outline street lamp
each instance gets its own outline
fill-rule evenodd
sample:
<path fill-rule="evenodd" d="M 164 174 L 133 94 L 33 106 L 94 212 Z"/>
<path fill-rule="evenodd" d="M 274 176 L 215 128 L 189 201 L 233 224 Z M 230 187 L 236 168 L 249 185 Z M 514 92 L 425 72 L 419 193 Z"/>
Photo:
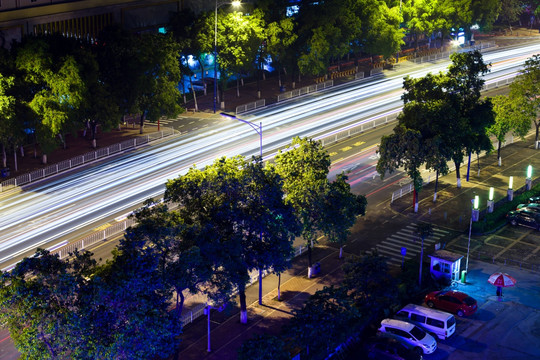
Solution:
<path fill-rule="evenodd" d="M 225 113 L 226 112 L 221 112 L 220 115 L 227 118 L 237 120 L 247 124 L 258 134 L 259 134 L 260 140 L 260 152 L 261 162 L 262 160 L 263 155 L 262 148 L 263 150 L 262 141 L 263 132 L 262 129 L 262 122 L 260 122 L 258 126 L 251 122 L 237 117 L 237 116 Z"/>
<path fill-rule="evenodd" d="M 260 141 L 260 155 L 261 163 L 263 160 L 263 152 L 262 139 L 263 135 L 262 126 L 262 122 L 259 123 L 259 127 L 251 122 L 223 112 L 219 113 L 224 117 L 231 119 L 237 120 L 247 124 L 259 135 Z M 263 270 L 259 269 L 259 305 L 262 305 L 262 271 Z M 263 238 L 262 231 L 262 227 L 260 233 L 260 237 L 261 243 Z"/>
<path fill-rule="evenodd" d="M 217 91 L 217 12 L 218 8 L 224 5 L 232 5 L 236 7 L 240 5 L 241 1 L 224 2 L 218 3 L 218 1 L 216 0 L 215 5 L 215 31 L 214 54 L 214 96 L 213 107 L 214 113 L 216 113 Z"/>

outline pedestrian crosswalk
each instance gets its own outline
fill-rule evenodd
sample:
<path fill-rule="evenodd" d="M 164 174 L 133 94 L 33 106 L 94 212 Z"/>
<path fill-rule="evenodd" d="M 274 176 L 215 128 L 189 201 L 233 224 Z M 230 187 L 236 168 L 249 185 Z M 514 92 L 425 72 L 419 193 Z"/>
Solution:
<path fill-rule="evenodd" d="M 165 126 L 169 125 L 174 122 L 178 120 L 176 119 L 163 119 L 163 118 L 159 120 L 161 126 Z M 151 122 L 147 120 L 145 120 L 145 125 L 157 125 L 157 121 Z"/>
<path fill-rule="evenodd" d="M 416 257 L 421 251 L 422 242 L 420 237 L 417 234 L 417 224 L 411 223 L 385 239 L 369 252 L 372 253 L 376 250 L 378 254 L 387 258 L 388 265 L 393 266 L 401 266 L 403 260 L 407 260 Z M 449 231 L 435 227 L 433 227 L 433 235 L 430 236 L 424 239 L 424 254 L 427 251 L 432 252 L 436 243 L 440 243 L 442 238 L 449 234 Z"/>

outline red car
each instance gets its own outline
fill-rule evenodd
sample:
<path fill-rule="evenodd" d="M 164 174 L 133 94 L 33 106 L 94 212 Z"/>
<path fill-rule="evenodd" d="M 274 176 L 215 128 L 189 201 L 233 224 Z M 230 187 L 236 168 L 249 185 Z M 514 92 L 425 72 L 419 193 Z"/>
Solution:
<path fill-rule="evenodd" d="M 477 301 L 465 293 L 451 290 L 452 291 L 435 291 L 426 295 L 425 300 L 426 304 L 431 308 L 439 309 L 454 313 L 461 317 L 471 315 L 475 313 L 477 309 Z"/>

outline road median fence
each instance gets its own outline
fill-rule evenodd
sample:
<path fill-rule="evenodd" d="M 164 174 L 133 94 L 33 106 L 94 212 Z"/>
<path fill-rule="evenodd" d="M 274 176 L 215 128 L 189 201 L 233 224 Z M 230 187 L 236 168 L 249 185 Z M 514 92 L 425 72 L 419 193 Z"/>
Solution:
<path fill-rule="evenodd" d="M 173 128 L 163 128 L 163 130 L 134 138 L 126 141 L 93 151 L 83 155 L 77 156 L 71 159 L 47 166 L 41 169 L 6 180 L 0 183 L 0 192 L 6 191 L 63 172 L 99 159 L 105 158 L 123 151 L 137 147 L 175 134 Z"/>
<path fill-rule="evenodd" d="M 307 86 L 297 89 L 279 94 L 277 100 L 278 102 L 297 97 L 318 91 L 327 88 L 332 87 L 334 83 L 332 79 L 327 81 Z"/>

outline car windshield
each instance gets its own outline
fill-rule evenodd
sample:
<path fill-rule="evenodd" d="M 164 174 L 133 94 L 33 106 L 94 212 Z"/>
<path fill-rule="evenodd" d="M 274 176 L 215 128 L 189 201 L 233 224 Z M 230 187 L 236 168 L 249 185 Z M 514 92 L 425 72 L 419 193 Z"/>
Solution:
<path fill-rule="evenodd" d="M 426 332 L 425 332 L 419 328 L 415 326 L 414 326 L 412 330 L 410 332 L 417 340 L 421 340 L 422 339 L 426 336 Z"/>
<path fill-rule="evenodd" d="M 467 297 L 463 299 L 463 301 L 465 304 L 470 306 L 475 304 L 476 302 L 476 300 L 471 297 Z"/>

